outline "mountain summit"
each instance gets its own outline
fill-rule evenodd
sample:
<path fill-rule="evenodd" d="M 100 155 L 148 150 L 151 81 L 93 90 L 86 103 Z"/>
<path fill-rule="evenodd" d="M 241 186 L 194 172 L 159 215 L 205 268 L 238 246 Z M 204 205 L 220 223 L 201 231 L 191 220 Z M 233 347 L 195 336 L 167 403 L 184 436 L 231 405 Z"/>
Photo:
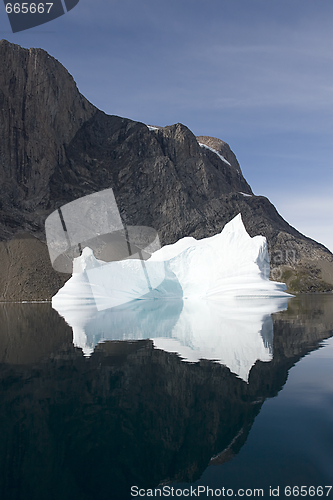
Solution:
<path fill-rule="evenodd" d="M 164 127 L 152 127 L 129 119 L 107 115 L 92 105 L 80 94 L 72 77 L 59 62 L 40 49 L 26 49 L 2 40 L 0 46 L 0 254 L 2 264 L 0 272 L 0 300 L 26 300 L 49 299 L 69 277 L 51 268 L 45 241 L 44 223 L 47 216 L 64 204 L 91 193 L 112 187 L 123 222 L 132 226 L 148 226 L 157 230 L 162 245 L 170 244 L 185 236 L 200 238 L 211 236 L 221 231 L 225 224 L 239 213 L 250 236 L 262 235 L 267 238 L 273 279 L 287 282 L 289 292 L 308 291 L 327 291 L 333 289 L 333 255 L 328 249 L 301 234 L 282 218 L 266 197 L 255 196 L 243 176 L 236 157 L 227 144 L 219 139 L 203 136 L 197 137 L 185 126 L 180 123 Z"/>

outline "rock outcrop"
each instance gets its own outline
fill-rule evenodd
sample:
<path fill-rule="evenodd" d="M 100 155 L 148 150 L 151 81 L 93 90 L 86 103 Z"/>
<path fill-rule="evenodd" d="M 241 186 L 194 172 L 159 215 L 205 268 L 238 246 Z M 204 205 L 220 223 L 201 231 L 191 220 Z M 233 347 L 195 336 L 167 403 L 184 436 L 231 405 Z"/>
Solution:
<path fill-rule="evenodd" d="M 188 128 L 181 124 L 155 128 L 127 119 L 108 115 L 98 110 L 80 94 L 72 78 L 59 62 L 40 49 L 25 49 L 2 40 L 0 44 L 0 233 L 2 260 L 0 275 L 0 300 L 32 300 L 49 299 L 69 276 L 56 273 L 51 267 L 45 243 L 44 223 L 47 216 L 65 203 L 106 188 L 113 189 L 123 221 L 129 225 L 142 225 L 156 228 L 162 244 L 169 244 L 186 235 L 198 238 L 210 236 L 221 231 L 225 224 L 240 212 L 247 230 L 251 236 L 262 233 L 268 240 L 273 279 L 287 282 L 289 291 L 328 291 L 333 289 L 333 256 L 328 249 L 301 234 L 282 218 L 267 198 L 254 195 L 243 176 L 235 155 L 224 141 L 203 136 L 196 138 Z M 36 247 L 36 237 L 40 244 L 34 255 L 34 269 L 27 271 L 32 247 Z M 26 268 L 26 278 L 15 286 L 9 282 L 12 276 L 18 276 Z M 21 240 L 19 257 L 13 238 Z"/>

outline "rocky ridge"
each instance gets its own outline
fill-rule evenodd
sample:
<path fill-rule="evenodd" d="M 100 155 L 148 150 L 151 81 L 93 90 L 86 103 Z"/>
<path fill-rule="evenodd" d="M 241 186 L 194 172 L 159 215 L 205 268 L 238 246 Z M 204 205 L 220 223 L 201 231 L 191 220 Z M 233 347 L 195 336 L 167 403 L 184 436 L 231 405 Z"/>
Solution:
<path fill-rule="evenodd" d="M 289 291 L 331 291 L 333 287 L 333 256 L 328 249 L 301 234 L 281 217 L 268 199 L 262 196 L 255 196 L 242 174 L 238 161 L 228 145 L 219 139 L 203 136 L 197 137 L 183 124 L 154 128 L 129 119 L 107 115 L 96 108 L 80 94 L 73 79 L 61 64 L 41 49 L 25 49 L 4 40 L 0 42 L 0 252 L 2 264 L 0 274 L 0 300 L 48 300 L 69 277 L 53 270 L 49 261 L 45 238 L 44 223 L 47 216 L 65 203 L 106 188 L 112 188 L 124 223 L 128 225 L 142 225 L 156 228 L 162 244 L 172 243 L 184 236 L 207 237 L 221 231 L 225 224 L 240 212 L 247 230 L 251 236 L 262 234 L 267 238 L 274 280 L 287 282 Z"/>

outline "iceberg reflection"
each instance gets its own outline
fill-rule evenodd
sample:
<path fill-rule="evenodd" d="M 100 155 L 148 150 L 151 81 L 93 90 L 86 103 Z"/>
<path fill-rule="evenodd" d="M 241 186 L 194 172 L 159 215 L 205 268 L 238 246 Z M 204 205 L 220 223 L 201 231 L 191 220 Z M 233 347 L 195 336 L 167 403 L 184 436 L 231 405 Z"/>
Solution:
<path fill-rule="evenodd" d="M 273 355 L 273 325 L 271 313 L 287 309 L 288 298 L 279 298 L 263 299 L 255 298 L 243 299 L 231 298 L 227 300 L 192 299 L 184 300 L 144 301 L 138 300 L 105 310 L 99 311 L 95 304 L 87 305 L 71 309 L 62 307 L 58 311 L 73 329 L 73 342 L 75 346 L 81 348 L 86 356 L 90 356 L 98 343 L 108 341 L 152 339 L 156 348 L 169 352 L 176 353 L 186 362 L 196 362 L 202 359 L 211 360 L 227 366 L 232 372 L 247 382 L 250 370 L 257 360 L 270 361 Z"/>

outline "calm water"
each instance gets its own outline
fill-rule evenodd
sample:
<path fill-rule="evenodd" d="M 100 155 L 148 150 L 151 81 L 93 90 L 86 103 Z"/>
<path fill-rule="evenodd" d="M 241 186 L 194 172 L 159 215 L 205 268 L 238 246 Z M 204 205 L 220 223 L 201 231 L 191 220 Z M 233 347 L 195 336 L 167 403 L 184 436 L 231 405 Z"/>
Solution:
<path fill-rule="evenodd" d="M 0 304 L 0 377 L 1 381 L 0 436 L 0 499 L 53 500 L 131 499 L 140 491 L 136 498 L 151 498 L 154 493 L 183 498 L 200 493 L 200 498 L 208 498 L 234 495 L 259 496 L 253 489 L 261 489 L 266 497 L 291 498 L 285 494 L 285 486 L 304 486 L 302 496 L 325 497 L 329 490 L 316 487 L 333 485 L 333 294 L 292 298 L 286 310 L 271 314 L 260 304 L 238 312 L 216 304 L 210 307 L 170 304 L 161 309 L 132 309 L 96 314 L 81 312 L 72 329 L 49 304 Z M 328 497 L 333 498 L 333 487 Z"/>

